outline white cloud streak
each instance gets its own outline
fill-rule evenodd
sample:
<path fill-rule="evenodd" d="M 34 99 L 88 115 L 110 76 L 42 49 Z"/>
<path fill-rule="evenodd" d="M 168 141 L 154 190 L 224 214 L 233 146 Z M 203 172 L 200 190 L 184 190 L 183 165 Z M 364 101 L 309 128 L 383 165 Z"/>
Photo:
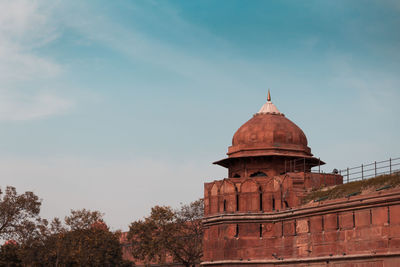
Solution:
<path fill-rule="evenodd" d="M 203 82 L 206 76 L 208 83 L 220 84 L 232 88 L 241 88 L 246 85 L 242 83 L 242 79 L 231 75 L 236 71 L 243 75 L 251 73 L 252 76 L 263 75 L 261 70 L 269 66 L 260 67 L 257 63 L 241 60 L 239 53 L 235 57 L 227 56 L 234 51 L 230 43 L 201 28 L 187 22 L 180 17 L 173 8 L 164 3 L 155 2 L 151 9 L 142 7 L 139 3 L 132 11 L 131 17 L 152 17 L 151 25 L 156 25 L 169 33 L 171 40 L 156 35 L 151 35 L 141 29 L 141 20 L 137 19 L 128 27 L 114 21 L 106 15 L 99 15 L 96 11 L 88 12 L 88 7 L 83 3 L 67 5 L 62 8 L 68 11 L 63 23 L 75 31 L 80 33 L 82 37 L 96 43 L 104 45 L 128 57 L 134 62 L 149 64 L 155 67 L 170 71 L 198 82 Z"/>
<path fill-rule="evenodd" d="M 37 54 L 34 49 L 42 47 L 57 38 L 57 32 L 56 25 L 52 19 L 52 4 L 46 1 L 30 0 L 0 0 L 0 117 L 0 121 L 21 120 L 26 120 L 37 119 L 63 113 L 69 108 L 73 106 L 70 100 L 67 100 L 55 93 L 55 89 L 44 89 L 43 83 L 48 84 L 52 78 L 58 77 L 62 71 L 62 66 L 51 59 Z"/>
<path fill-rule="evenodd" d="M 19 92 L 4 91 L 0 90 L 0 121 L 19 121 L 37 119 L 54 115 L 54 113 L 60 114 L 65 112 L 70 109 L 73 103 L 65 99 L 52 94 L 48 94 L 44 92 L 37 92 L 31 95 Z"/>

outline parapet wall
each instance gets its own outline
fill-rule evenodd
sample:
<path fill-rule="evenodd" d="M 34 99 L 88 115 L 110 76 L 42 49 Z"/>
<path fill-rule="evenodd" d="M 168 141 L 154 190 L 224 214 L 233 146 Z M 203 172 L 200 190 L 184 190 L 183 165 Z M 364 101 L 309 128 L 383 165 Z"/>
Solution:
<path fill-rule="evenodd" d="M 253 266 L 327 266 L 400 266 L 400 189 L 394 189 L 389 191 L 334 200 L 316 204 L 312 206 L 302 206 L 288 210 L 282 211 L 258 213 L 232 213 L 209 215 L 204 220 L 205 229 L 204 242 L 204 260 L 203 265 L 212 266 L 235 266 L 251 264 Z"/>
<path fill-rule="evenodd" d="M 228 213 L 245 212 L 269 212 L 283 210 L 299 206 L 301 205 L 301 200 L 307 190 L 311 190 L 323 186 L 328 186 L 342 184 L 343 180 L 343 176 L 332 174 L 295 172 L 297 173 L 288 173 L 274 177 L 230 178 L 205 184 L 204 192 L 205 212 L 205 216 Z"/>

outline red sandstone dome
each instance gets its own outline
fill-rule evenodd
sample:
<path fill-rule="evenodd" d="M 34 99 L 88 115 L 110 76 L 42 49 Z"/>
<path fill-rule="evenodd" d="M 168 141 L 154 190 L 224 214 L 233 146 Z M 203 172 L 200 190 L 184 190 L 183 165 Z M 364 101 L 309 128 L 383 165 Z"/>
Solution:
<path fill-rule="evenodd" d="M 228 149 L 227 158 L 214 163 L 228 168 L 230 160 L 235 158 L 250 157 L 268 157 L 275 156 L 289 158 L 305 158 L 310 165 L 325 164 L 322 162 L 318 162 L 318 159 L 314 158 L 308 145 L 307 139 L 303 131 L 294 123 L 285 117 L 276 107 L 271 101 L 270 93 L 268 91 L 268 100 L 256 114 L 248 121 L 239 128 L 234 135 L 232 141 L 232 145 Z"/>
<path fill-rule="evenodd" d="M 232 145 L 228 150 L 229 157 L 250 156 L 283 155 L 305 157 L 312 157 L 311 150 L 307 145 L 307 140 L 305 135 L 299 127 L 281 114 L 269 114 L 257 113 L 248 121 L 239 128 L 233 136 Z"/>

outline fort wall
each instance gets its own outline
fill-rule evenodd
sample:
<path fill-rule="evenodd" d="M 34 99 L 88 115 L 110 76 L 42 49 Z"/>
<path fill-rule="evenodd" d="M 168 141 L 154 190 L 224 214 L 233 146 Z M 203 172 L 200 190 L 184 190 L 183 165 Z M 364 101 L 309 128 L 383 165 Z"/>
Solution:
<path fill-rule="evenodd" d="M 367 191 L 362 188 L 356 189 L 364 192 L 347 192 L 347 198 L 325 201 L 330 196 L 321 192 L 325 190 L 339 197 L 344 195 L 343 187 L 334 187 L 343 184 L 343 177 L 337 174 L 313 173 L 311 169 L 326 164 L 311 153 L 306 136 L 300 128 L 281 113 L 272 102 L 269 91 L 267 101 L 256 114 L 237 130 L 232 139 L 232 145 L 228 149 L 228 157 L 213 163 L 228 169 L 229 178 L 204 184 L 205 215 L 204 220 L 203 266 L 240 266 L 244 265 L 261 266 L 360 266 L 400 266 L 400 189 L 382 189 L 378 192 Z M 360 172 L 351 168 L 352 174 L 360 173 L 360 179 L 365 179 L 363 165 Z M 316 202 L 305 203 L 307 198 L 313 196 L 322 196 L 315 198 Z M 350 171 L 348 167 L 346 174 L 348 183 Z M 376 163 L 373 175 L 377 175 Z"/>
<path fill-rule="evenodd" d="M 242 266 L 247 263 L 256 266 L 357 266 L 399 266 L 400 262 L 400 189 L 390 191 L 339 199 L 306 205 L 286 210 L 258 213 L 251 212 L 245 213 L 241 212 L 228 214 L 221 213 L 207 216 L 204 221 L 205 228 L 204 245 L 204 260 L 202 264 L 206 266 Z"/>

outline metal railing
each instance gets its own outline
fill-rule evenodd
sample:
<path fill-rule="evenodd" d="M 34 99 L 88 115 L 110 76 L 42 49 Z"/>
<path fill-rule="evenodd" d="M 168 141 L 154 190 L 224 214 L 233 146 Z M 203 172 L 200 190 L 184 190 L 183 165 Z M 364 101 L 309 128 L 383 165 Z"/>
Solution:
<path fill-rule="evenodd" d="M 302 172 L 306 172 L 307 168 L 306 167 L 306 159 L 304 158 L 297 158 L 299 159 L 285 160 L 284 171 L 285 173 L 290 172 L 295 172 L 299 171 Z"/>
<path fill-rule="evenodd" d="M 348 182 L 367 179 L 375 177 L 379 175 L 388 174 L 392 174 L 400 171 L 400 158 L 391 158 L 388 160 L 381 161 L 377 162 L 377 161 L 367 164 L 362 164 L 358 166 L 350 168 L 346 168 L 342 170 L 339 170 L 339 174 L 343 176 L 343 180 Z"/>
<path fill-rule="evenodd" d="M 360 180 L 367 179 L 375 177 L 379 175 L 387 174 L 391 174 L 400 171 L 400 157 L 398 158 L 391 158 L 388 160 L 380 161 L 376 161 L 372 163 L 366 164 L 362 164 L 359 166 L 337 170 L 335 169 L 331 172 L 334 174 L 340 174 L 343 178 L 343 182 L 348 182 Z M 306 172 L 319 173 L 323 174 L 325 172 L 321 170 L 321 163 L 316 166 L 312 166 L 308 163 L 306 158 L 297 158 L 299 159 L 286 160 L 284 169 L 285 173 L 290 172 Z M 317 169 L 311 169 L 313 168 L 319 168 Z"/>

